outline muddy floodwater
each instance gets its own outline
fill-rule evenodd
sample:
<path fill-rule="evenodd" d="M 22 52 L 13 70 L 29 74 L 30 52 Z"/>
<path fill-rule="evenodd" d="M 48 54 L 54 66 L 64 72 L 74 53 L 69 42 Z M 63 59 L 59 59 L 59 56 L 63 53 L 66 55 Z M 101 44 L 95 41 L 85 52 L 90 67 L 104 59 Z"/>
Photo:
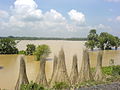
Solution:
<path fill-rule="evenodd" d="M 58 56 L 58 52 L 59 52 L 61 48 L 63 48 L 65 52 L 66 66 L 67 66 L 68 76 L 69 74 L 71 69 L 72 63 L 72 59 L 74 54 L 76 54 L 78 58 L 78 62 L 79 70 L 80 70 L 82 55 L 82 51 L 84 47 L 84 41 L 72 41 L 54 40 L 22 40 L 17 44 L 17 48 L 20 50 L 25 50 L 27 44 L 36 44 L 34 45 L 46 44 L 50 46 L 51 52 L 51 53 L 48 58 L 49 60 L 46 64 L 46 73 L 47 79 L 49 82 L 52 72 L 52 67 L 54 54 Z M 3 88 L 10 90 L 14 90 L 14 87 L 16 83 L 18 77 L 19 71 L 19 56 L 17 55 L 0 55 L 0 88 L 5 89 Z M 36 61 L 36 60 L 35 56 L 25 56 L 25 60 L 26 64 L 27 74 L 29 81 L 35 81 L 39 68 L 39 61 Z M 110 65 L 110 61 L 111 59 L 114 60 L 114 64 L 116 65 L 120 65 L 120 50 L 107 50 L 109 51 L 104 51 L 103 62 L 103 66 L 105 66 Z M 96 64 L 96 60 L 98 52 L 99 51 L 93 51 L 95 52 L 90 52 L 90 63 L 93 68 Z"/>

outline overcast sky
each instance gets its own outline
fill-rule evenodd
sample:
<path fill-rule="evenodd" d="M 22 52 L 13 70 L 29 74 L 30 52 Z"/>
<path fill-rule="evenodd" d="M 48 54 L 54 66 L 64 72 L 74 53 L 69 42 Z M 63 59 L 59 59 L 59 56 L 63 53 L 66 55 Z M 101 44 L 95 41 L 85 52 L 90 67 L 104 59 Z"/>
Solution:
<path fill-rule="evenodd" d="M 18 36 L 45 37 L 86 37 L 90 29 L 96 29 L 98 33 L 103 32 L 108 32 L 112 34 L 116 35 L 120 37 L 120 0 L 1 0 L 0 3 L 0 36 Z"/>

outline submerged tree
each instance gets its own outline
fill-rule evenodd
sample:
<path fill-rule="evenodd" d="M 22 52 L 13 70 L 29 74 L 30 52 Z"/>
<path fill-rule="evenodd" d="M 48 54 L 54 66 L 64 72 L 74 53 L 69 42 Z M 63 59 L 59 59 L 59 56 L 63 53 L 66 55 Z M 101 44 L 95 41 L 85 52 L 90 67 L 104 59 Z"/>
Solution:
<path fill-rule="evenodd" d="M 52 82 L 53 77 L 54 77 L 58 67 L 58 57 L 56 56 L 54 56 L 53 66 L 53 70 L 51 80 Z"/>
<path fill-rule="evenodd" d="M 70 84 L 70 82 L 67 72 L 65 61 L 65 55 L 63 49 L 61 49 L 61 51 L 59 53 L 58 66 L 58 67 L 54 76 L 51 82 L 51 85 L 55 84 L 55 82 L 63 82 L 69 84 Z"/>
<path fill-rule="evenodd" d="M 44 86 L 48 86 L 47 79 L 46 78 L 45 67 L 46 63 L 46 59 L 49 55 L 50 53 L 50 49 L 48 45 L 39 45 L 36 50 L 35 55 L 37 56 L 37 60 L 40 60 L 40 68 L 36 81 L 37 84 L 40 84 Z"/>
<path fill-rule="evenodd" d="M 77 56 L 75 54 L 73 57 L 73 60 L 71 72 L 70 76 L 71 84 L 76 84 L 78 76 L 78 69 L 77 60 Z"/>
<path fill-rule="evenodd" d="M 98 54 L 97 58 L 97 62 L 95 74 L 94 80 L 99 81 L 103 80 L 102 65 L 103 53 L 103 51 L 100 51 Z"/>
<path fill-rule="evenodd" d="M 25 84 L 29 84 L 29 83 L 26 72 L 26 67 L 25 62 L 23 56 L 20 56 L 20 66 L 19 77 L 16 84 L 15 89 L 16 90 L 20 90 L 21 86 L 21 85 Z"/>
<path fill-rule="evenodd" d="M 82 64 L 81 69 L 79 75 L 79 81 L 77 82 L 82 82 L 90 80 L 92 80 L 92 75 L 90 69 L 90 64 L 89 53 L 86 48 L 84 51 L 83 49 L 83 53 Z"/>

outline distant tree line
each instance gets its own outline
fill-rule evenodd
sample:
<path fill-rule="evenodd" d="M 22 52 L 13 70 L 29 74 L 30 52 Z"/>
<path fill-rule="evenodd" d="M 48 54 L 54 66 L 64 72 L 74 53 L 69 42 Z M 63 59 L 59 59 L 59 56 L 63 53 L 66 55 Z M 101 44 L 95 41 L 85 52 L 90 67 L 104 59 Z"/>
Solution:
<path fill-rule="evenodd" d="M 119 37 L 115 36 L 112 35 L 106 32 L 101 32 L 100 35 L 97 34 L 95 29 L 94 29 L 90 30 L 90 31 L 87 37 L 87 42 L 85 43 L 86 47 L 92 50 L 93 52 L 94 48 L 98 48 L 102 50 L 112 50 L 110 49 L 115 48 L 116 51 L 120 45 L 120 41 Z"/>
<path fill-rule="evenodd" d="M 1 38 L 10 38 L 16 40 L 66 40 L 79 41 L 84 41 L 88 39 L 86 38 L 63 38 L 49 37 L 19 37 L 9 36 L 7 37 L 0 37 Z"/>

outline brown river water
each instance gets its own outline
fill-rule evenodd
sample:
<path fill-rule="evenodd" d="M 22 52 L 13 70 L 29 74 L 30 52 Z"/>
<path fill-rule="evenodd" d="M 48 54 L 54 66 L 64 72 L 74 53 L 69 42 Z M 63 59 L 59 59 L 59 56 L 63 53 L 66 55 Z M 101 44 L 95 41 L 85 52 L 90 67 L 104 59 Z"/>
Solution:
<path fill-rule="evenodd" d="M 49 45 L 51 50 L 51 54 L 49 55 L 48 59 L 50 59 L 46 64 L 46 72 L 47 80 L 49 81 L 51 77 L 52 71 L 52 67 L 54 54 L 58 56 L 58 52 L 59 52 L 61 48 L 63 48 L 65 52 L 66 65 L 68 74 L 69 75 L 71 69 L 72 63 L 72 58 L 74 54 L 76 54 L 78 58 L 78 62 L 79 70 L 80 70 L 82 56 L 82 52 L 84 47 L 84 41 L 72 41 L 54 40 L 49 40 L 51 41 L 45 40 L 21 40 L 17 45 L 18 49 L 20 50 L 24 50 L 26 49 L 26 45 L 31 43 L 36 45 L 45 44 Z M 19 55 L 0 55 L 0 88 L 4 89 L 13 90 L 14 90 L 15 85 L 18 77 L 19 71 Z M 36 59 L 35 56 L 25 56 L 25 60 L 26 64 L 27 74 L 29 81 L 35 81 L 37 74 L 39 70 L 39 61 L 34 60 Z M 120 50 L 107 50 L 109 51 L 104 51 L 103 62 L 103 66 L 105 66 L 109 65 L 111 59 L 113 59 L 115 65 L 120 65 Z M 96 60 L 98 52 L 96 51 L 92 52 L 90 52 L 90 61 L 91 67 L 97 66 L 96 65 Z"/>

